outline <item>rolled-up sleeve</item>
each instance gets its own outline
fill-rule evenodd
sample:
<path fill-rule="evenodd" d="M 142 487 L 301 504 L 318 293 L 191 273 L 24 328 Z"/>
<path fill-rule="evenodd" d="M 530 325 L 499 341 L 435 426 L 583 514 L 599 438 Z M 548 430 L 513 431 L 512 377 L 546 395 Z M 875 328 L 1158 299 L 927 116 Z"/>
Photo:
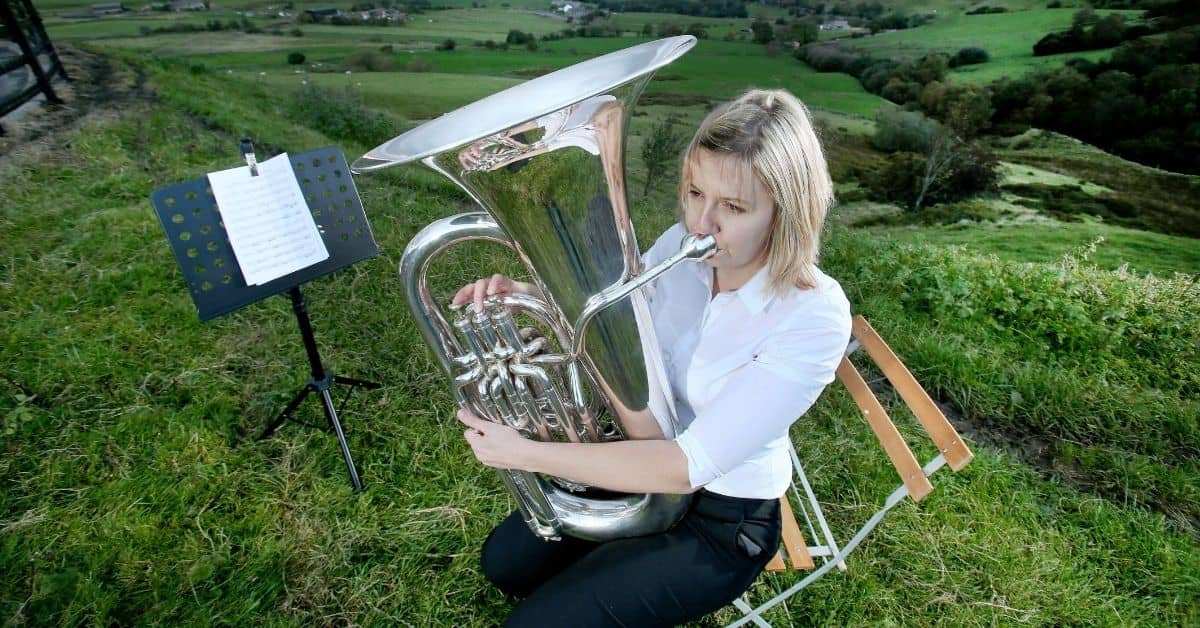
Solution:
<path fill-rule="evenodd" d="M 752 359 L 729 376 L 719 392 L 675 441 L 687 456 L 689 479 L 693 488 L 698 488 L 728 473 L 763 449 L 772 441 L 786 435 L 791 424 L 811 407 L 827 384 L 831 382 L 845 349 L 850 333 L 849 318 L 837 315 L 808 321 L 803 329 L 787 330 L 767 337 L 759 346 Z"/>

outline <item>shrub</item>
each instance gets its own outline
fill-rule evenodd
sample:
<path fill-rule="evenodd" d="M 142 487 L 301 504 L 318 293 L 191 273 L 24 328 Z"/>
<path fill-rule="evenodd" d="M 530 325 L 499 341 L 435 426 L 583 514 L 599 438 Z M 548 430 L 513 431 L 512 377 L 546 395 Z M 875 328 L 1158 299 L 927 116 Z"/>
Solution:
<path fill-rule="evenodd" d="M 940 144 L 927 155 L 904 151 L 893 153 L 882 167 L 866 177 L 866 183 L 871 199 L 895 203 L 909 210 L 919 209 L 923 206 L 965 199 L 979 193 L 994 190 L 999 180 L 995 158 L 977 145 L 960 142 L 946 136 L 931 140 Z M 935 165 L 930 165 L 931 158 Z"/>
<path fill-rule="evenodd" d="M 683 136 L 676 131 L 674 118 L 668 117 L 654 124 L 651 128 L 649 135 L 643 144 L 642 155 L 646 170 L 646 179 L 643 191 L 643 196 L 648 194 L 653 182 L 658 181 L 668 174 L 679 155 L 684 141 Z"/>
<path fill-rule="evenodd" d="M 874 60 L 871 64 L 865 67 L 860 74 L 860 82 L 867 91 L 874 94 L 879 94 L 891 77 L 898 65 L 898 63 L 892 60 Z"/>
<path fill-rule="evenodd" d="M 1200 327 L 1195 324 L 1194 313 L 1200 306 L 1200 283 L 1185 274 L 1168 279 L 1132 276 L 1125 273 L 1099 270 L 1086 265 L 1087 249 L 1066 257 L 1058 264 L 1022 264 L 972 256 L 954 248 L 921 246 L 917 247 L 894 247 L 889 251 L 873 249 L 872 259 L 863 261 L 874 268 L 853 273 L 864 282 L 880 282 L 878 289 L 896 288 L 907 310 L 970 324 L 977 329 L 1021 330 L 1009 337 L 1046 357 L 1083 370 L 1107 370 L 1116 380 L 1131 381 L 1188 397 L 1200 393 L 1200 373 L 1191 361 L 1179 357 L 1194 354 L 1194 347 L 1200 344 Z"/>
<path fill-rule="evenodd" d="M 1145 228 L 1144 222 L 1138 215 L 1137 208 L 1125 201 L 1108 195 L 1096 196 L 1089 194 L 1077 185 L 1069 186 L 1056 186 L 1031 184 L 1005 186 L 1005 190 L 1024 198 L 1022 205 L 1039 209 L 1047 214 L 1064 221 L 1078 221 L 1081 216 L 1097 216 L 1110 221 L 1132 227 Z"/>
<path fill-rule="evenodd" d="M 394 137 L 397 130 L 391 119 L 377 111 L 367 108 L 360 94 L 349 89 L 333 90 L 321 88 L 310 84 L 299 90 L 294 98 L 288 99 L 285 111 L 287 116 L 294 121 L 314 129 L 333 139 L 367 145 L 375 145 L 382 138 Z"/>
<path fill-rule="evenodd" d="M 828 43 L 824 44 L 809 44 L 800 48 L 794 53 L 795 57 L 805 62 L 820 72 L 849 72 L 852 65 L 864 55 L 841 47 L 835 43 Z"/>
<path fill-rule="evenodd" d="M 882 167 L 867 175 L 864 182 L 870 199 L 878 201 L 894 203 L 906 207 L 910 206 L 920 193 L 920 180 L 926 168 L 926 159 L 923 155 L 908 151 L 902 151 L 891 154 Z"/>
<path fill-rule="evenodd" d="M 997 222 L 1002 214 L 988 203 L 976 200 L 967 200 L 956 202 L 939 204 L 928 207 L 919 212 L 886 213 L 853 223 L 855 227 L 910 225 L 952 225 L 962 223 Z M 839 202 L 848 202 L 844 195 L 839 195 Z"/>
<path fill-rule="evenodd" d="M 966 47 L 961 49 L 952 56 L 949 61 L 949 67 L 956 67 L 987 62 L 990 57 L 986 50 L 981 47 Z"/>
<path fill-rule="evenodd" d="M 453 38 L 448 38 L 436 46 L 436 50 L 441 51 L 453 51 L 456 47 L 456 42 Z"/>
<path fill-rule="evenodd" d="M 305 63 L 306 57 L 303 53 L 299 52 L 292 52 L 287 55 L 287 63 L 291 65 L 301 65 Z"/>
<path fill-rule="evenodd" d="M 753 41 L 757 44 L 766 44 L 774 39 L 774 30 L 769 22 L 761 18 L 757 18 L 751 25 L 751 29 L 753 33 Z"/>
<path fill-rule="evenodd" d="M 376 50 L 358 50 L 348 56 L 343 63 L 343 68 L 356 72 L 383 72 L 395 70 L 396 64 L 394 57 L 383 54 Z"/>
<path fill-rule="evenodd" d="M 513 29 L 508 32 L 505 43 L 518 45 L 522 45 L 531 40 L 536 40 L 536 37 L 532 34 L 526 33 L 517 29 Z"/>
<path fill-rule="evenodd" d="M 907 111 L 886 107 L 880 109 L 876 117 L 876 130 L 870 141 L 874 147 L 887 152 L 903 151 L 921 153 L 926 152 L 938 124 L 918 111 Z"/>
<path fill-rule="evenodd" d="M 429 72 L 433 70 L 433 65 L 431 61 L 427 59 L 419 57 L 414 57 L 407 62 L 404 66 L 404 70 L 408 72 Z"/>

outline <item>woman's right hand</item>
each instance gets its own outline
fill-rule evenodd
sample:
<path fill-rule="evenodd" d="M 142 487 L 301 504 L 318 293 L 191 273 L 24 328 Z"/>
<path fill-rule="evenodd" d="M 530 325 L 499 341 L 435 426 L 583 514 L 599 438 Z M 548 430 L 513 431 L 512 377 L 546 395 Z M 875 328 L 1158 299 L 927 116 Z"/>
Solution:
<path fill-rule="evenodd" d="M 515 292 L 522 292 L 523 285 L 502 274 L 498 273 L 489 278 L 482 278 L 461 288 L 452 299 L 452 304 L 457 305 L 469 302 L 475 302 L 476 311 L 482 311 L 484 301 L 486 297 L 511 295 Z"/>

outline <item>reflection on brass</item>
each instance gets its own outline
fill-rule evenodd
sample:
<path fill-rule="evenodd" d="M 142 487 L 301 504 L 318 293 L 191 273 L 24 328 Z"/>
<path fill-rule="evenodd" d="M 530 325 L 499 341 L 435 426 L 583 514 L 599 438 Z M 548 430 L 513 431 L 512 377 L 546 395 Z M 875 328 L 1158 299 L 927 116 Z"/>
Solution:
<path fill-rule="evenodd" d="M 671 438 L 677 429 L 669 386 L 642 286 L 677 263 L 705 258 L 716 248 L 712 238 L 688 237 L 677 254 L 655 268 L 643 270 L 627 206 L 623 163 L 625 131 L 630 111 L 653 71 L 687 52 L 696 40 L 678 36 L 632 47 L 535 79 L 437 118 L 368 152 L 353 165 L 358 173 L 417 160 L 454 182 L 487 212 L 451 215 L 426 227 L 409 242 L 400 264 L 400 274 L 420 330 L 450 378 L 458 404 L 488 419 L 509 425 L 529 439 L 592 443 L 661 431 Z M 670 528 L 687 509 L 687 495 L 597 493 L 575 482 L 504 469 L 499 476 L 516 499 L 529 527 L 542 538 L 554 539 L 566 534 L 596 541 L 649 534 Z M 472 303 L 447 315 L 429 294 L 425 274 L 433 259 L 451 245 L 468 240 L 485 240 L 509 245 L 525 265 L 543 297 L 516 295 L 488 299 L 479 312 Z M 478 269 L 478 278 L 493 274 L 486 269 Z"/>

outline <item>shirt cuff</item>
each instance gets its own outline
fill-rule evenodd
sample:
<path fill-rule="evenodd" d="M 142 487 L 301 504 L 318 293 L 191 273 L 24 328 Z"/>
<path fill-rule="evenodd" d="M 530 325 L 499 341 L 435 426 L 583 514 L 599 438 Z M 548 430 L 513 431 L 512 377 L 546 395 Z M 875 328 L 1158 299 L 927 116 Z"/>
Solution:
<path fill-rule="evenodd" d="M 687 460 L 689 482 L 692 488 L 700 488 L 724 474 L 716 465 L 711 458 L 690 431 L 686 431 L 674 440 L 683 452 Z"/>

